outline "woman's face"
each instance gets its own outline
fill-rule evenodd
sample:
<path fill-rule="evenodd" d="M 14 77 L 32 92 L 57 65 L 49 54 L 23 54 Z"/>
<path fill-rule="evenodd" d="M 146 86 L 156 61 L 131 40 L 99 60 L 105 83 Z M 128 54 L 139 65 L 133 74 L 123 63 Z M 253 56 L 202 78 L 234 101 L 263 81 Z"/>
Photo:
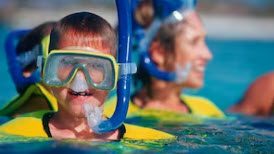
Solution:
<path fill-rule="evenodd" d="M 175 41 L 175 50 L 174 61 L 173 66 L 178 65 L 184 68 L 187 64 L 191 64 L 191 68 L 189 72 L 188 76 L 186 80 L 182 85 L 182 86 L 192 88 L 199 88 L 203 86 L 204 80 L 204 75 L 207 62 L 212 59 L 212 55 L 207 46 L 205 42 L 205 39 L 206 33 L 202 24 L 196 12 L 192 12 L 187 16 L 186 20 L 186 24 L 182 25 L 184 29 L 181 33 L 176 36 Z"/>

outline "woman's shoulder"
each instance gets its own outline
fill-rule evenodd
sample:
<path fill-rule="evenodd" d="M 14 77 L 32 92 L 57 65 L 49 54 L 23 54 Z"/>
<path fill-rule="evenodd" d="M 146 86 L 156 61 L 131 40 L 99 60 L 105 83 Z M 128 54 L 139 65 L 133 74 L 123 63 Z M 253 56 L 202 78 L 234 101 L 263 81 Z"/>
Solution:
<path fill-rule="evenodd" d="M 193 114 L 206 117 L 212 117 L 221 118 L 225 117 L 225 114 L 210 100 L 204 97 L 199 96 L 185 95 L 181 95 L 181 99 L 183 99 L 186 104 L 190 109 L 192 113 Z"/>
<path fill-rule="evenodd" d="M 104 105 L 104 114 L 108 117 L 109 117 L 114 113 L 116 105 L 117 105 L 117 97 L 116 95 L 112 97 L 111 97 L 108 99 L 107 100 Z M 130 116 L 130 115 L 135 113 L 140 110 L 140 108 L 134 104 L 133 104 L 131 100 L 130 99 L 129 104 L 127 115 Z"/>
<path fill-rule="evenodd" d="M 182 95 L 181 94 L 181 99 L 184 100 L 184 101 L 191 111 L 190 115 L 201 116 L 201 117 L 212 118 L 223 118 L 226 116 L 225 115 L 213 102 L 206 98 L 200 96 Z M 169 112 L 161 110 L 145 109 L 143 109 L 139 107 L 130 101 L 129 104 L 128 112 L 127 117 L 136 116 L 136 115 L 141 116 L 148 116 L 159 117 L 164 120 L 166 116 L 169 115 L 168 117 L 173 114 Z M 106 116 L 111 116 L 115 110 L 117 97 L 115 96 L 110 98 L 105 102 L 104 112 Z M 184 114 L 184 121 L 189 121 L 187 114 Z M 178 113 L 174 115 L 178 116 Z M 193 122 L 193 118 L 189 118 L 192 120 Z"/>

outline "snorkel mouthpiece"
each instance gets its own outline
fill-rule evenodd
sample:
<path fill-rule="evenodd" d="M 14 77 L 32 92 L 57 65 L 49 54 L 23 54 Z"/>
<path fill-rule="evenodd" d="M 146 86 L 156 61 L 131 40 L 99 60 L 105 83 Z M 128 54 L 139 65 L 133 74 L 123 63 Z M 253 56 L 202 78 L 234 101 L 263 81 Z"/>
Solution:
<path fill-rule="evenodd" d="M 84 112 L 85 110 L 85 115 L 87 119 L 87 122 L 90 128 L 97 133 L 98 133 L 98 126 L 103 120 L 103 111 L 101 107 L 94 106 L 87 103 L 86 102 L 83 106 Z"/>
<path fill-rule="evenodd" d="M 182 83 L 186 81 L 190 72 L 192 66 L 190 62 L 186 64 L 185 67 L 180 66 L 182 65 L 176 64 L 176 73 L 175 71 L 176 75 L 176 83 Z"/>
<path fill-rule="evenodd" d="M 74 91 L 77 92 L 83 92 L 89 89 L 89 87 L 84 77 L 82 76 L 81 76 L 80 72 L 77 72 L 73 80 L 69 85 L 69 88 Z"/>

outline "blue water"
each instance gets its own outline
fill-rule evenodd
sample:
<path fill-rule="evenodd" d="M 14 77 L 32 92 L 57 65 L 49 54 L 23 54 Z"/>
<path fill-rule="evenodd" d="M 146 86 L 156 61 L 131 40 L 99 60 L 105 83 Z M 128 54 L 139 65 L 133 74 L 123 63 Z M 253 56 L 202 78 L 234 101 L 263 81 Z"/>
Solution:
<path fill-rule="evenodd" d="M 200 91 L 191 90 L 188 92 L 204 96 L 210 99 L 222 109 L 224 110 L 238 101 L 246 90 L 252 81 L 253 81 L 258 77 L 263 74 L 274 70 L 274 40 L 270 41 L 250 40 L 220 40 L 208 39 L 208 45 L 211 50 L 213 54 L 213 60 L 209 64 L 207 68 L 206 76 L 205 81 L 205 85 Z"/>
<path fill-rule="evenodd" d="M 29 140 L 14 138 L 7 138 L 0 141 L 0 153 L 27 153 L 31 152 L 40 153 L 46 153 L 50 152 L 57 153 L 90 153 L 94 152 L 109 153 L 120 153 L 124 152 L 129 153 L 143 152 L 148 153 L 274 153 L 274 117 L 270 118 L 259 118 L 240 116 L 225 121 L 211 120 L 200 124 L 190 123 L 142 123 L 142 120 L 132 121 L 166 131 L 178 136 L 177 140 L 168 143 L 154 142 L 137 142 L 133 141 L 115 142 L 89 142 L 41 140 L 39 139 Z M 208 38 L 208 44 L 215 58 L 208 64 L 205 87 L 200 90 L 188 90 L 187 92 L 204 96 L 214 101 L 220 108 L 224 110 L 239 100 L 249 84 L 259 76 L 274 69 L 274 41 L 234 40 L 218 40 Z M 3 40 L 8 29 L 1 26 L 0 43 L 1 43 L 0 50 L 0 81 L 0 106 L 16 95 L 16 91 L 8 73 L 5 56 L 3 50 Z"/>

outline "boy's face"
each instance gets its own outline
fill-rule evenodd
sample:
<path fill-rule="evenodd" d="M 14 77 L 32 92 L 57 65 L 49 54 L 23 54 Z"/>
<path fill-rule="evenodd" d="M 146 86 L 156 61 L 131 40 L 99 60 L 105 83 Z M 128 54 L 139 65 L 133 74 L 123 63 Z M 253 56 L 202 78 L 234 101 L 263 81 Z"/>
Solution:
<path fill-rule="evenodd" d="M 104 90 L 96 89 L 91 86 L 89 86 L 83 90 L 74 90 L 76 89 L 69 87 L 71 86 L 67 86 L 65 87 L 50 87 L 51 90 L 53 94 L 57 99 L 59 104 L 59 109 L 72 115 L 72 116 L 81 118 L 85 117 L 85 113 L 83 108 L 83 104 L 85 103 L 89 103 L 89 104 L 94 106 L 103 107 L 104 102 L 108 94 L 108 91 Z M 84 85 L 78 85 L 80 84 L 87 84 L 86 76 L 85 75 L 81 69 L 79 69 L 76 73 L 71 82 L 73 85 L 74 83 L 79 84 L 75 86 L 80 87 Z M 105 54 L 111 54 L 105 48 L 101 48 L 101 49 L 97 47 L 96 50 Z M 62 75 L 67 74 L 66 71 L 67 71 L 64 67 L 64 70 L 58 72 L 58 76 L 62 79 Z M 94 73 L 96 74 L 92 74 L 93 78 L 102 78 L 102 74 L 98 73 Z M 61 43 L 60 49 L 63 49 L 69 47 L 68 43 L 63 43 L 63 46 Z M 75 46 L 76 45 L 69 45 L 71 46 Z M 87 47 L 82 47 L 85 48 Z"/>

